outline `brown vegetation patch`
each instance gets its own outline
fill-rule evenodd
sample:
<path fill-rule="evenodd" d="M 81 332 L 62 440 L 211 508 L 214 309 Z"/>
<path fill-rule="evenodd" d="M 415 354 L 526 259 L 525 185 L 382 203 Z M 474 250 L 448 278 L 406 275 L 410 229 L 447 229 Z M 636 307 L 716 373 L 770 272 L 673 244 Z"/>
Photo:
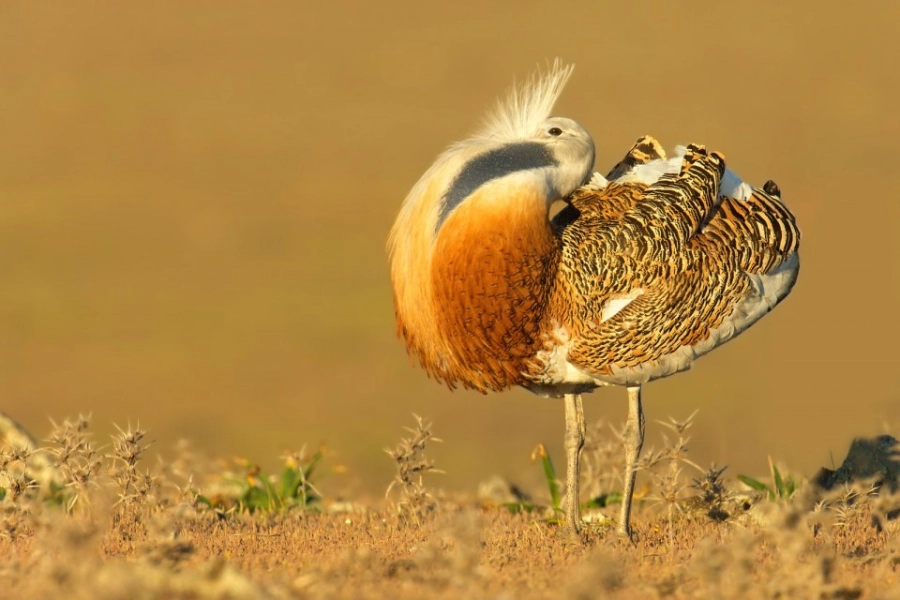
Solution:
<path fill-rule="evenodd" d="M 720 469 L 713 468 L 687 486 L 679 471 L 687 461 L 685 430 L 691 421 L 671 423 L 676 436 L 651 455 L 662 466 L 635 517 L 634 543 L 618 537 L 609 521 L 595 519 L 574 542 L 553 519 L 552 508 L 522 504 L 515 514 L 509 507 L 466 498 L 450 498 L 427 487 L 421 476 L 435 469 L 425 450 L 432 438 L 430 422 L 420 420 L 391 455 L 398 464 L 399 501 L 363 504 L 299 494 L 310 482 L 278 487 L 299 472 L 310 477 L 321 455 L 288 454 L 281 476 L 269 476 L 243 461 L 244 475 L 229 473 L 185 450 L 177 460 L 148 470 L 140 465 L 147 434 L 138 428 L 121 429 L 107 449 L 91 438 L 86 418 L 58 424 L 46 450 L 0 446 L 5 480 L 22 482 L 14 499 L 7 487 L 0 505 L 0 577 L 9 597 L 128 598 L 486 598 L 601 597 L 880 598 L 899 597 L 900 523 L 887 517 L 899 504 L 896 495 L 878 495 L 870 484 L 845 485 L 826 492 L 808 483 L 789 498 L 771 501 L 729 489 Z M 46 451 L 58 468 L 51 483 L 42 485 L 32 478 L 30 464 Z M 279 494 L 277 502 L 260 503 L 253 489 Z M 407 463 L 428 466 L 410 475 Z"/>

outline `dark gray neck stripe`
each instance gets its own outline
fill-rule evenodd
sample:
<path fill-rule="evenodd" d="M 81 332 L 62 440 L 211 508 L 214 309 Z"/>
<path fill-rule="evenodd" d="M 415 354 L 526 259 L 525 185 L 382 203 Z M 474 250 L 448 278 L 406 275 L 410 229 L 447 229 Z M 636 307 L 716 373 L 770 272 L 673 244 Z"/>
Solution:
<path fill-rule="evenodd" d="M 438 230 L 453 209 L 484 184 L 516 172 L 559 165 L 553 155 L 545 145 L 535 142 L 521 142 L 507 145 L 487 152 L 476 157 L 467 164 L 452 182 L 443 200 L 437 224 Z"/>

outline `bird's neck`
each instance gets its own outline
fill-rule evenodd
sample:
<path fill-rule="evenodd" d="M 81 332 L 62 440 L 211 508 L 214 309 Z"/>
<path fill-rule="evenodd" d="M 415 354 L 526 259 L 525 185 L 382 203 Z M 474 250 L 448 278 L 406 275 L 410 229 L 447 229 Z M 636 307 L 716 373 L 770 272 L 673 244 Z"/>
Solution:
<path fill-rule="evenodd" d="M 540 329 L 558 262 L 558 242 L 548 221 L 546 196 L 533 187 L 523 186 L 519 189 L 489 190 L 477 192 L 451 214 L 442 226 L 436 239 L 432 263 L 433 304 L 436 322 L 444 340 L 448 356 L 444 360 L 446 378 L 483 391 L 504 389 L 522 383 L 531 360 L 542 346 Z"/>

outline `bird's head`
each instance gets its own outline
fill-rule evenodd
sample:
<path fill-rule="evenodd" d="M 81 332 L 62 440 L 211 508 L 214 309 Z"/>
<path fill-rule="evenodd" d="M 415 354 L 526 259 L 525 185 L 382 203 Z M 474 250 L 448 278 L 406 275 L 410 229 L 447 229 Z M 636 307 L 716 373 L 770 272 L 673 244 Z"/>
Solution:
<path fill-rule="evenodd" d="M 595 158 L 594 142 L 589 133 L 573 119 L 549 116 L 574 68 L 556 61 L 546 73 L 538 72 L 522 85 L 513 87 L 505 98 L 498 103 L 481 129 L 469 138 L 451 145 L 423 175 L 407 196 L 391 234 L 389 249 L 393 254 L 411 231 L 427 231 L 432 242 L 447 217 L 486 185 L 511 182 L 538 187 L 548 206 L 558 199 L 566 197 L 589 179 Z M 515 202 L 516 194 L 506 194 L 497 200 Z"/>
<path fill-rule="evenodd" d="M 574 120 L 562 117 L 550 117 L 544 121 L 540 134 L 536 135 L 551 152 L 556 164 L 547 174 L 551 177 L 548 196 L 553 200 L 566 197 L 589 180 L 592 172 L 595 158 L 595 147 L 592 137 L 581 125 Z"/>
<path fill-rule="evenodd" d="M 436 242 L 442 230 L 456 213 L 477 205 L 479 210 L 515 210 L 527 202 L 530 213 L 545 219 L 552 203 L 569 195 L 588 180 L 594 163 L 595 147 L 590 134 L 574 120 L 551 116 L 552 109 L 573 70 L 557 61 L 545 72 L 538 72 L 522 85 L 516 86 L 496 106 L 481 129 L 469 138 L 454 144 L 441 154 L 410 191 L 393 226 L 388 244 L 390 254 L 398 321 L 408 341 L 421 335 L 427 344 L 435 345 L 430 305 L 432 292 L 431 267 Z M 469 216 L 487 215 L 470 209 Z"/>

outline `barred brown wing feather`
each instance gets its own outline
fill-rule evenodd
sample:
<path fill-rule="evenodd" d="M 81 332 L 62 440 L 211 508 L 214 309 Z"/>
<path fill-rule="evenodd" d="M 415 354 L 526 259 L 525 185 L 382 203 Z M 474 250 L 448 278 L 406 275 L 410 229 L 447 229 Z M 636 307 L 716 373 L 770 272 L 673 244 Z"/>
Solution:
<path fill-rule="evenodd" d="M 738 254 L 740 268 L 749 273 L 764 274 L 779 266 L 799 249 L 800 233 L 794 217 L 779 198 L 773 196 L 760 189 L 754 189 L 751 197 L 746 202 L 724 197 L 714 216 L 701 235 L 693 240 L 693 244 L 702 247 L 718 247 L 720 252 L 730 250 Z"/>
<path fill-rule="evenodd" d="M 725 168 L 720 156 L 689 146 L 679 174 L 662 174 L 654 184 L 610 182 L 603 190 L 579 190 L 570 201 L 579 214 L 561 232 L 562 264 L 550 305 L 552 322 L 570 324 L 572 336 L 567 349 L 569 363 L 600 381 L 622 384 L 638 384 L 688 368 L 693 360 L 725 342 L 754 323 L 786 296 L 797 276 L 799 235 L 794 218 L 777 196 L 757 188 L 745 200 L 719 196 L 719 183 Z"/>
<path fill-rule="evenodd" d="M 665 151 L 659 142 L 651 136 L 643 136 L 637 140 L 631 149 L 621 161 L 610 171 L 606 177 L 609 180 L 614 180 L 621 177 L 638 165 L 645 164 L 653 160 L 662 159 L 666 158 Z"/>

